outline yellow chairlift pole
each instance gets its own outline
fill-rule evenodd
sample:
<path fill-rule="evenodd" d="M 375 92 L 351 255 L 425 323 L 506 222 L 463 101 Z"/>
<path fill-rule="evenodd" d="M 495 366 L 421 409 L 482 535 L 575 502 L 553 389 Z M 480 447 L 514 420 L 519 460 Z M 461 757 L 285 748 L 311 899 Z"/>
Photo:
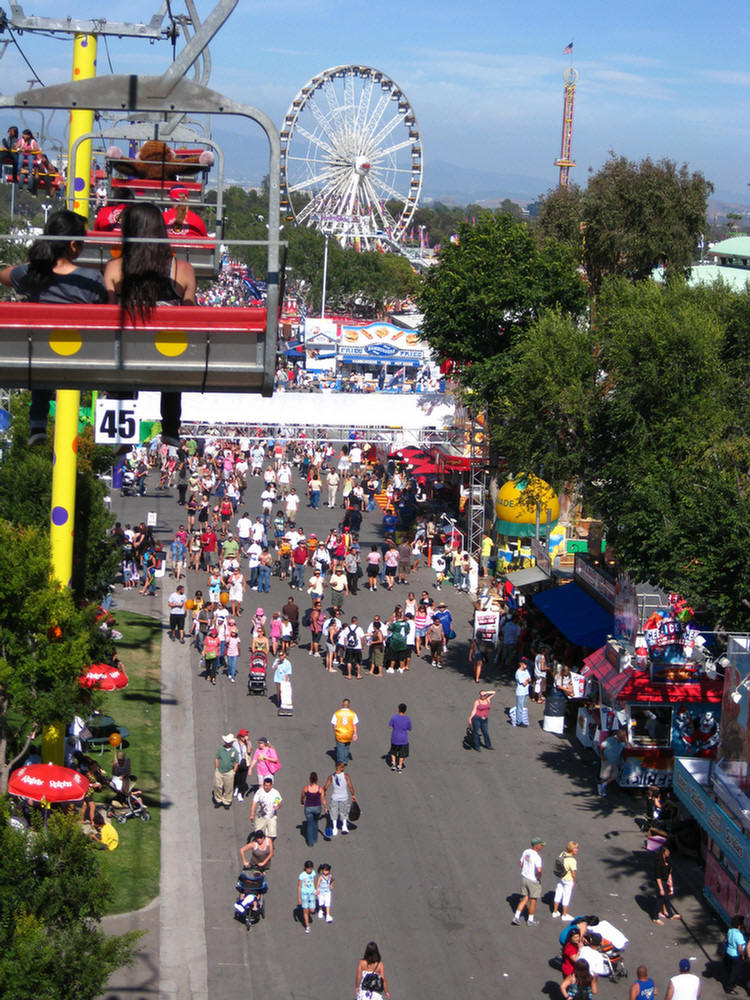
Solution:
<path fill-rule="evenodd" d="M 56 407 L 50 524 L 51 555 L 53 576 L 64 586 L 69 586 L 72 580 L 80 394 L 78 390 L 58 389 L 56 393 Z M 70 114 L 68 175 L 67 180 L 67 204 L 74 211 L 88 218 L 91 164 L 91 140 L 78 144 L 74 162 L 69 155 L 77 138 L 93 130 L 94 110 L 73 109 Z M 90 34 L 75 34 L 74 39 L 73 62 L 73 81 L 89 79 L 96 75 L 97 37 Z M 45 727 L 42 754 L 44 760 L 62 764 L 64 755 L 64 731 L 61 725 L 53 724 Z M 71 340 L 69 349 L 74 352 L 78 345 Z M 57 350 L 64 349 L 64 344 L 58 344 Z"/>

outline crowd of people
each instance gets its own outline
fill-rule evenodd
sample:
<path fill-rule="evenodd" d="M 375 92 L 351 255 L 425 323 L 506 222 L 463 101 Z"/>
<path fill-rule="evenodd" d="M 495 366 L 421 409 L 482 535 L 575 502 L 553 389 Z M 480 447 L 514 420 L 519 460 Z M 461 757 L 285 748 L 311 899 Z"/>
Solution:
<path fill-rule="evenodd" d="M 395 467 L 384 468 L 369 449 L 357 442 L 336 449 L 326 442 L 208 439 L 201 449 L 195 441 L 182 441 L 169 474 L 177 485 L 180 508 L 185 515 L 167 550 L 160 550 L 145 526 L 121 530 L 128 561 L 160 561 L 171 578 L 169 635 L 193 643 L 208 684 L 236 683 L 237 665 L 256 653 L 264 657 L 279 709 L 290 701 L 294 657 L 301 653 L 320 661 L 320 668 L 353 679 L 408 671 L 419 656 L 439 670 L 454 635 L 452 617 L 439 588 L 448 587 L 448 572 L 436 571 L 431 588 L 411 587 L 428 554 L 444 548 L 448 564 L 460 565 L 449 538 L 441 537 L 433 516 L 416 501 L 416 486 Z M 470 644 L 468 671 L 477 683 L 490 671 L 515 682 L 512 724 L 524 726 L 529 700 L 572 696 L 570 676 L 577 652 L 529 609 L 522 612 L 498 584 L 485 591 L 482 602 L 499 599 L 503 610 L 499 642 L 493 646 L 476 639 Z M 217 810 L 250 799 L 250 837 L 241 849 L 241 862 L 267 871 L 274 855 L 282 797 L 278 784 L 279 754 L 265 737 L 251 742 L 248 731 L 224 734 L 214 761 L 213 797 Z M 350 697 L 331 716 L 336 767 L 324 780 L 313 770 L 299 793 L 303 835 L 309 848 L 316 848 L 324 818 L 326 842 L 352 831 L 351 811 L 357 802 L 349 759 L 360 723 Z M 561 920 L 562 996 L 584 997 L 596 994 L 598 972 L 585 948 L 598 947 L 596 933 L 571 907 L 578 879 L 578 842 L 570 840 L 556 859 L 554 898 L 550 900 L 551 918 Z M 298 876 L 298 916 L 307 934 L 315 918 L 332 923 L 330 861 L 309 859 Z M 512 923 L 537 924 L 543 841 L 536 837 L 521 859 L 522 883 Z M 402 701 L 387 724 L 391 734 L 386 763 L 396 775 L 408 767 L 411 720 Z M 492 750 L 489 721 L 495 690 L 481 688 L 469 712 L 469 747 Z M 153 481 L 162 476 L 169 452 L 158 445 L 139 457 Z M 320 537 L 302 528 L 306 510 L 330 510 L 332 527 Z M 367 612 L 368 596 L 384 589 L 397 591 L 390 613 Z M 686 991 L 697 977 L 682 968 L 672 980 L 673 998 L 699 996 Z M 366 518 L 383 531 L 382 542 L 361 547 L 362 526 Z M 646 969 L 639 969 L 631 1000 L 653 997 Z M 281 599 L 269 600 L 271 578 L 290 588 Z M 461 572 L 449 572 L 457 590 L 466 585 Z M 385 511 L 373 498 L 387 496 Z M 673 893 L 668 875 L 662 883 Z"/>

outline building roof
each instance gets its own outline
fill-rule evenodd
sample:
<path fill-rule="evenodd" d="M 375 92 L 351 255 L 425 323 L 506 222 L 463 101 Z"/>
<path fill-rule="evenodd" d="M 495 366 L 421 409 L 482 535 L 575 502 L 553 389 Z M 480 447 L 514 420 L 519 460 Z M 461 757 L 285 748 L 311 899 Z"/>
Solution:
<path fill-rule="evenodd" d="M 729 256 L 750 259 L 750 236 L 734 236 L 718 242 L 709 248 L 709 253 L 724 257 Z"/>

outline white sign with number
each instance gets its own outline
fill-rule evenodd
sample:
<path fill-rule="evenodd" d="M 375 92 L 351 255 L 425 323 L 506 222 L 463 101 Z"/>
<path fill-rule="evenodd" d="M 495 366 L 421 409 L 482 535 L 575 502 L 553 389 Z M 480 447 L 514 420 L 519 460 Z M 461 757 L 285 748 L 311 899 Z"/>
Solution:
<path fill-rule="evenodd" d="M 96 407 L 95 442 L 99 444 L 117 445 L 122 444 L 139 444 L 140 432 L 140 423 L 137 413 L 137 400 L 131 399 L 124 400 L 107 398 L 97 398 Z"/>

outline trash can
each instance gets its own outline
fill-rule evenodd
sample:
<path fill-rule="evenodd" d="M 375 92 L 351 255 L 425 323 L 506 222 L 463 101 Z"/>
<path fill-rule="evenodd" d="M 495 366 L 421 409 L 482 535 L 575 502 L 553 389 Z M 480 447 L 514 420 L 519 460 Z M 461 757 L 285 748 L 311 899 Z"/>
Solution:
<path fill-rule="evenodd" d="M 566 708 L 567 708 L 567 701 L 566 697 L 552 696 L 546 699 L 543 721 L 543 731 L 561 734 L 564 732 Z"/>

